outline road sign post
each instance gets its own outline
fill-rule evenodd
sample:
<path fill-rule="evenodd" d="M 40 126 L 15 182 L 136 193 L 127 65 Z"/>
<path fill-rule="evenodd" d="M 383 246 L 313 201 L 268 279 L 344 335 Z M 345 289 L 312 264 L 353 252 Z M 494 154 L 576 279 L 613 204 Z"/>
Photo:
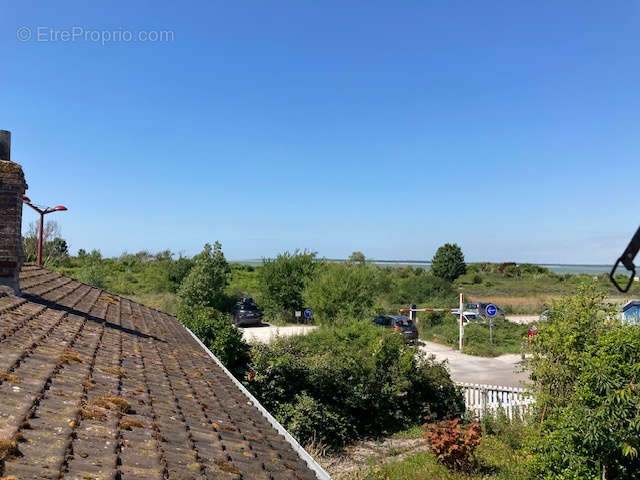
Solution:
<path fill-rule="evenodd" d="M 494 304 L 490 304 L 485 307 L 485 312 L 488 317 L 489 315 L 490 337 L 490 343 L 493 344 L 493 318 L 497 313 L 497 308 Z"/>
<path fill-rule="evenodd" d="M 463 343 L 464 327 L 463 323 L 464 319 L 464 298 L 463 293 L 460 293 L 460 297 L 459 318 L 459 351 L 462 352 L 463 348 Z"/>
<path fill-rule="evenodd" d="M 304 312 L 304 316 L 307 321 L 310 320 L 311 320 L 313 313 L 311 309 L 305 309 Z"/>

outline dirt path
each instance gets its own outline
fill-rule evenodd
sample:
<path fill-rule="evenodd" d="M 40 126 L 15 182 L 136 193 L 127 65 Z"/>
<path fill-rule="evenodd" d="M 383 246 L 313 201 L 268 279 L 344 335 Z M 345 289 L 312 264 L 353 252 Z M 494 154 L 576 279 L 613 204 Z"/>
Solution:
<path fill-rule="evenodd" d="M 394 439 L 390 438 L 381 442 L 371 441 L 360 442 L 348 448 L 341 455 L 320 457 L 316 457 L 322 466 L 334 480 L 359 480 L 364 466 L 381 465 L 396 461 L 400 461 L 409 456 L 428 449 L 423 439 Z"/>

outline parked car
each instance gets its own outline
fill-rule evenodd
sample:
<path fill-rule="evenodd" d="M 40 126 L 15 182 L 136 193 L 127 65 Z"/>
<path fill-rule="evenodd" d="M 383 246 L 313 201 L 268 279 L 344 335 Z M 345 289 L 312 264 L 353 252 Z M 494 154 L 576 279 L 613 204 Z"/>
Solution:
<path fill-rule="evenodd" d="M 261 324 L 263 316 L 259 308 L 251 297 L 242 297 L 236 304 L 233 309 L 233 324 L 236 326 L 257 326 Z"/>
<path fill-rule="evenodd" d="M 391 328 L 395 331 L 400 332 L 406 342 L 413 342 L 417 341 L 419 337 L 418 330 L 411 319 L 405 316 L 395 315 L 382 315 L 375 318 L 372 322 L 376 325 L 387 328 Z"/>

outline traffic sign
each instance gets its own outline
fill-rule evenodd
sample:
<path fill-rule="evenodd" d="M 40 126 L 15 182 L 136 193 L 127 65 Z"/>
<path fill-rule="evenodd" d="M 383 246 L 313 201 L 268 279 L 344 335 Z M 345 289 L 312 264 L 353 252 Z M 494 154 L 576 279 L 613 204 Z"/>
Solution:
<path fill-rule="evenodd" d="M 497 308 L 494 304 L 490 304 L 486 306 L 485 310 L 486 314 L 490 317 L 492 317 L 496 316 L 497 312 Z"/>
<path fill-rule="evenodd" d="M 304 311 L 304 315 L 306 319 L 311 319 L 313 313 L 311 309 L 307 309 L 305 310 Z"/>

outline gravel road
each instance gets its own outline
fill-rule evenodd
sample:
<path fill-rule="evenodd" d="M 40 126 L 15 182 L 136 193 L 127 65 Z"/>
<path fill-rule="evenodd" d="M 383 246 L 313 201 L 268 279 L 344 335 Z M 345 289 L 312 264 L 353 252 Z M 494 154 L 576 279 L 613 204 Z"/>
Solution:
<path fill-rule="evenodd" d="M 454 381 L 481 384 L 522 387 L 521 382 L 527 379 L 527 373 L 518 372 L 521 359 L 519 354 L 506 354 L 495 358 L 481 357 L 464 354 L 447 346 L 432 342 L 421 342 L 420 349 L 427 353 L 435 356 L 437 361 L 447 361 L 447 367 Z"/>

